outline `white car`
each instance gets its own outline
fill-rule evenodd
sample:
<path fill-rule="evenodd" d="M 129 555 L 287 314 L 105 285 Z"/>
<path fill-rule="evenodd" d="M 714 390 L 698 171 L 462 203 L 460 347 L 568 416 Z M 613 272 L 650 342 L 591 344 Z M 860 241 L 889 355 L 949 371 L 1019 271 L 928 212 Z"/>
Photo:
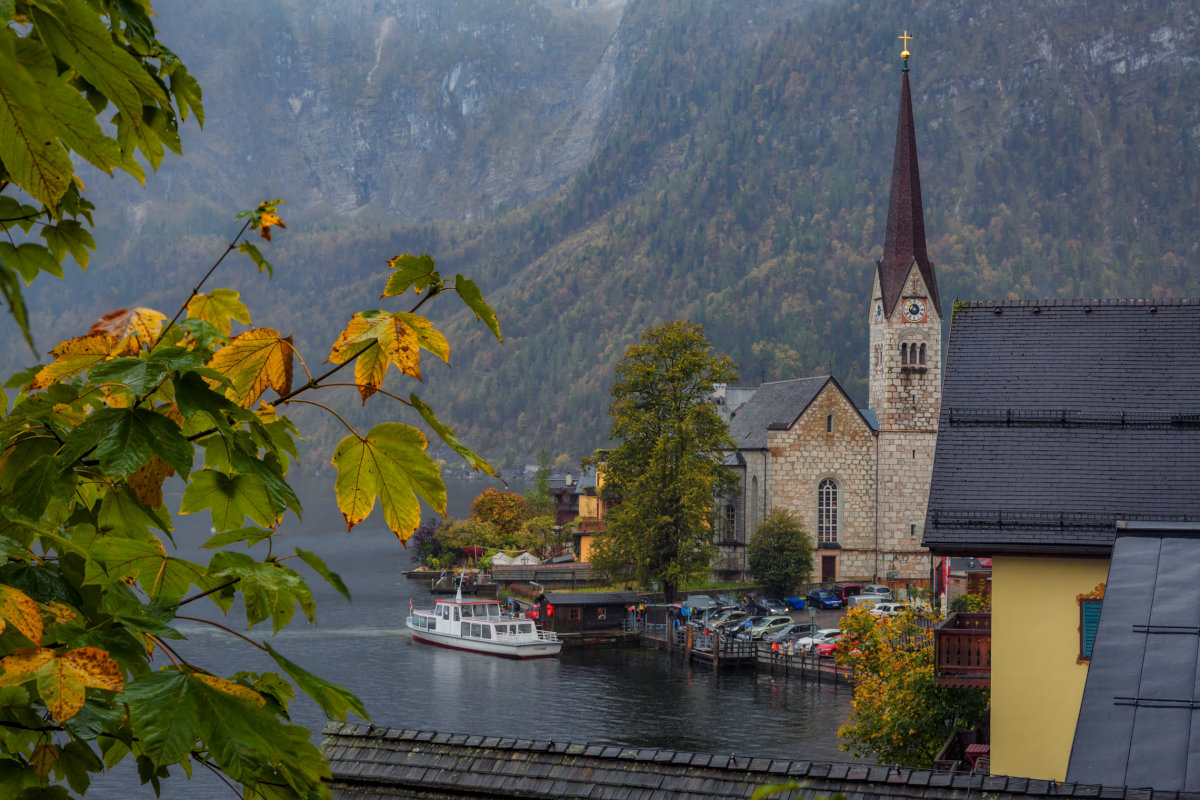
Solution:
<path fill-rule="evenodd" d="M 817 645 L 834 639 L 841 634 L 841 630 L 837 628 L 819 630 L 814 636 L 798 639 L 795 643 L 795 650 L 799 651 L 812 650 Z"/>
<path fill-rule="evenodd" d="M 887 617 L 897 616 L 913 609 L 909 604 L 900 602 L 881 602 L 874 605 L 868 612 L 874 616 Z"/>
<path fill-rule="evenodd" d="M 867 585 L 862 587 L 859 597 L 863 600 L 869 599 L 873 602 L 889 601 L 893 599 L 892 593 L 889 587 L 882 585 Z"/>

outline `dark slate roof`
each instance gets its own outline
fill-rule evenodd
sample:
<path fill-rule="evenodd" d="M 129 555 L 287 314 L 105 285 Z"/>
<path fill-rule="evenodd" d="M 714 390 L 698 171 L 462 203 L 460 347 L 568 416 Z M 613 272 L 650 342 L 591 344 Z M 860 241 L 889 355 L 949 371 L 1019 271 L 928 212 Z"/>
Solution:
<path fill-rule="evenodd" d="M 767 449 L 767 430 L 772 427 L 785 427 L 795 422 L 825 385 L 833 380 L 830 375 L 792 380 L 764 383 L 733 417 L 730 423 L 731 438 L 740 450 Z"/>
<path fill-rule="evenodd" d="M 1096 300 L 957 303 L 953 317 L 945 370 L 937 446 L 923 544 L 944 554 L 989 555 L 1008 551 L 1107 555 L 1116 535 L 1115 520 L 1186 521 L 1200 518 L 1200 299 L 1157 301 Z"/>
<path fill-rule="evenodd" d="M 908 71 L 904 70 L 902 80 L 901 101 L 897 128 L 889 208 L 886 226 L 883 256 L 877 265 L 885 312 L 889 317 L 899 300 L 912 266 L 915 261 L 929 291 L 931 304 L 942 315 L 934 267 L 927 256 L 919 171 Z"/>
<path fill-rule="evenodd" d="M 1196 579 L 1196 566 L 1200 561 L 1200 531 L 1118 536 L 1114 549 L 1099 623 L 1067 773 L 1068 780 L 1194 791 L 1200 791 L 1200 672 L 1200 583 Z"/>
<path fill-rule="evenodd" d="M 669 797 L 684 800 L 708 800 L 747 797 L 763 785 L 799 782 L 803 788 L 775 796 L 783 800 L 844 794 L 847 800 L 881 800 L 885 798 L 930 798 L 942 800 L 982 797 L 1004 800 L 1020 798 L 1123 798 L 1143 800 L 1200 800 L 1200 793 L 1137 791 L 1001 776 L 939 773 L 857 763 L 837 763 L 692 753 L 659 749 L 379 728 L 332 723 L 327 724 L 323 748 L 333 774 L 329 784 L 335 800 L 373 800 L 387 798 L 504 797 L 537 798 L 615 798 L 638 800 Z"/>
<path fill-rule="evenodd" d="M 610 604 L 623 605 L 638 602 L 643 595 L 630 591 L 621 592 L 572 592 L 546 593 L 547 601 L 556 605 L 593 605 Z"/>

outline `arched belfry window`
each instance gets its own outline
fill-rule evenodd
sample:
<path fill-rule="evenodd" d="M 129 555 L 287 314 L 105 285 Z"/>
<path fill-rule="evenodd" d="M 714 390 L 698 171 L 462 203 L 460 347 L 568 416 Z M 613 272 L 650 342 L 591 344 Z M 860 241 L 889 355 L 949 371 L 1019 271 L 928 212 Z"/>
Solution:
<path fill-rule="evenodd" d="M 902 365 L 906 365 L 909 363 L 908 348 L 908 343 L 901 343 L 901 361 Z"/>
<path fill-rule="evenodd" d="M 838 539 L 838 483 L 832 478 L 825 478 L 818 484 L 818 515 L 817 530 L 819 543 L 836 543 Z"/>
<path fill-rule="evenodd" d="M 918 363 L 922 365 L 926 364 L 926 344 L 922 343 L 919 347 L 919 352 Z"/>

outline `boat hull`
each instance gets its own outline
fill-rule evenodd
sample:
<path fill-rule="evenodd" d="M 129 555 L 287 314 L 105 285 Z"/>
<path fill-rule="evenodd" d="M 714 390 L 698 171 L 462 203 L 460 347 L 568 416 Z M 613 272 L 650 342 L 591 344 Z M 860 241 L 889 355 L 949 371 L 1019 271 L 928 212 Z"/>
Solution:
<path fill-rule="evenodd" d="M 562 643 L 558 641 L 538 641 L 511 643 L 477 640 L 442 634 L 431 630 L 420 630 L 409 627 L 415 641 L 451 649 L 480 653 L 513 659 L 554 658 L 561 650 Z"/>

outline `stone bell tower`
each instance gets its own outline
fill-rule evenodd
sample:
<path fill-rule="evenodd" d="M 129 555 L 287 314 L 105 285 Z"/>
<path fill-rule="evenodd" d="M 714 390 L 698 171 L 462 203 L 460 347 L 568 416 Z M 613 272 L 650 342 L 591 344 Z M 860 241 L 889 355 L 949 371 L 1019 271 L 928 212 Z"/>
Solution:
<path fill-rule="evenodd" d="M 878 422 L 878 480 L 877 489 L 879 548 L 884 555 L 884 571 L 915 575 L 925 551 L 920 547 L 931 475 L 941 397 L 942 311 L 934 267 L 927 254 L 908 65 L 908 36 L 905 32 L 901 94 L 883 257 L 878 261 L 869 313 L 870 341 L 869 404 Z"/>

